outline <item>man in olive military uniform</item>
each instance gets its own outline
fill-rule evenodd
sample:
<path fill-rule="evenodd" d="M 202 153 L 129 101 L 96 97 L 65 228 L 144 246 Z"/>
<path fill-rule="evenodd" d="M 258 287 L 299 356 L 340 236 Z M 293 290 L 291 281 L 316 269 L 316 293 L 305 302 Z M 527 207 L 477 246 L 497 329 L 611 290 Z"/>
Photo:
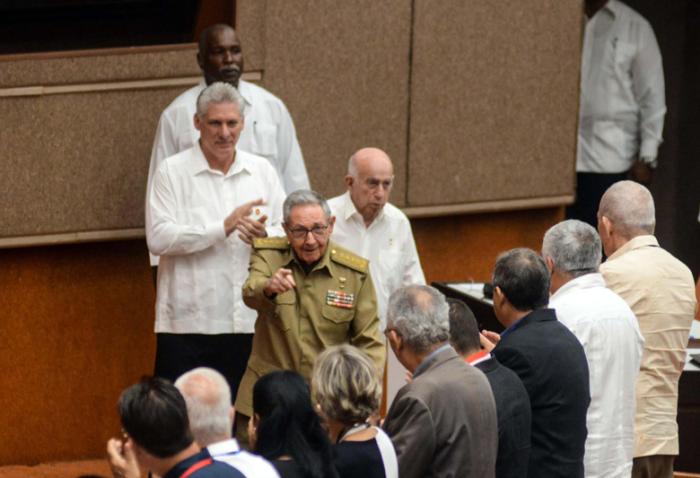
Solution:
<path fill-rule="evenodd" d="M 371 358 L 381 374 L 385 361 L 385 347 L 382 341 L 374 288 L 369 272 L 369 262 L 329 241 L 335 220 L 325 199 L 317 193 L 309 190 L 298 190 L 287 197 L 283 206 L 285 237 L 254 239 L 248 278 L 243 287 L 243 301 L 258 312 L 251 355 L 237 395 L 235 406 L 238 413 L 248 417 L 252 416 L 252 389 L 258 378 L 272 371 L 284 369 L 293 369 L 309 379 L 316 356 L 328 346 L 344 343 L 349 343 L 359 348 Z M 243 420 L 238 420 L 237 429 L 241 430 Z"/>

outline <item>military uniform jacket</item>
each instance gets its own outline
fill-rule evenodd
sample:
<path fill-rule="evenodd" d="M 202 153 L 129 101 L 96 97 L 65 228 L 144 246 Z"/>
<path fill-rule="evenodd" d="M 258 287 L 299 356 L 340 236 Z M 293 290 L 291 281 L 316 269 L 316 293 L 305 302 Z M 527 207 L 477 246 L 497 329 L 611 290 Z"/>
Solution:
<path fill-rule="evenodd" d="M 297 259 L 285 237 L 256 239 L 249 267 L 249 276 L 243 287 L 243 299 L 246 305 L 258 311 L 251 355 L 236 398 L 236 411 L 252 417 L 252 389 L 258 378 L 272 371 L 287 369 L 296 371 L 309 380 L 316 356 L 328 346 L 349 343 L 357 347 L 369 356 L 379 371 L 384 370 L 385 348 L 381 335 L 374 288 L 369 272 L 368 261 L 330 242 L 323 257 L 307 275 Z M 270 299 L 264 295 L 263 289 L 266 282 L 280 268 L 291 269 L 297 287 Z"/>

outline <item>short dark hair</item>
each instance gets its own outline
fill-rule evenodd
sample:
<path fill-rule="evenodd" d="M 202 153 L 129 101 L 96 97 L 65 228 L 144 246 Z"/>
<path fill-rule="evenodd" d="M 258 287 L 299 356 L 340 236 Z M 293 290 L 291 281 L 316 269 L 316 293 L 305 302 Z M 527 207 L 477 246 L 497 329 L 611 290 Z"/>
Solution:
<path fill-rule="evenodd" d="M 497 259 L 492 280 L 494 288 L 499 287 L 513 307 L 521 312 L 543 308 L 549 303 L 550 274 L 543 259 L 535 252 L 527 248 L 516 248 L 501 254 Z"/>
<path fill-rule="evenodd" d="M 476 319 L 470 308 L 463 302 L 459 300 L 448 298 L 449 310 L 449 328 L 450 342 L 457 352 L 462 355 L 479 351 L 481 347 L 480 344 L 478 324 Z"/>
<path fill-rule="evenodd" d="M 198 46 L 200 54 L 205 54 L 207 50 L 208 46 L 209 36 L 216 31 L 227 30 L 231 30 L 235 31 L 232 26 L 222 23 L 217 23 L 209 26 L 202 30 L 199 37 Z"/>
<path fill-rule="evenodd" d="M 134 442 L 151 454 L 160 458 L 170 457 L 185 449 L 193 443 L 193 439 L 190 429 L 185 400 L 172 383 L 165 379 L 157 377 L 144 377 L 140 382 L 124 390 L 119 398 L 118 407 L 122 425 L 126 432 Z"/>

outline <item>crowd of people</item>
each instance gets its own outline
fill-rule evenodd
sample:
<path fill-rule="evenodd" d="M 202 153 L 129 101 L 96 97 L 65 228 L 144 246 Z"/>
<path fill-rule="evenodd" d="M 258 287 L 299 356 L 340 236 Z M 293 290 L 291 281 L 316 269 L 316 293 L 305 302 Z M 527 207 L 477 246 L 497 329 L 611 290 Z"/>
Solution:
<path fill-rule="evenodd" d="M 360 148 L 348 161 L 345 193 L 329 200 L 311 189 L 292 120 L 283 103 L 266 90 L 241 80 L 244 56 L 234 29 L 216 24 L 202 32 L 197 59 L 204 81 L 175 99 L 160 117 L 151 160 L 146 205 L 147 241 L 157 276 L 155 375 L 125 389 L 118 402 L 124 436 L 107 442 L 109 459 L 115 478 L 135 478 L 147 473 L 164 478 L 249 477 L 375 478 L 470 477 L 671 477 L 678 444 L 676 417 L 678 383 L 696 303 L 692 272 L 659 245 L 654 235 L 655 206 L 648 188 L 636 181 L 606 177 L 591 220 L 568 219 L 548 229 L 538 252 L 518 247 L 497 257 L 492 277 L 494 314 L 505 329 L 500 333 L 481 329 L 470 308 L 426 285 L 408 218 L 389 201 L 394 179 L 393 162 L 385 152 L 375 147 Z M 641 22 L 616 0 L 586 2 L 593 50 L 617 20 Z M 406 378 L 382 417 L 383 378 L 386 367 L 405 367 Z M 637 172 L 654 167 L 660 131 L 649 119 L 641 160 L 632 163 Z M 602 153 L 580 137 L 579 164 L 594 164 Z"/>

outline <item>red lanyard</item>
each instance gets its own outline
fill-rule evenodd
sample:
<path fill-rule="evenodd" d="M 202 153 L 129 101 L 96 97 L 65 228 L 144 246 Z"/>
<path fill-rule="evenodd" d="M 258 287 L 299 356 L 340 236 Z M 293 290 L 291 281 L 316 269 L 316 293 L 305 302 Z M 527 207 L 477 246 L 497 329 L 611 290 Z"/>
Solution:
<path fill-rule="evenodd" d="M 188 468 L 179 478 L 187 478 L 194 473 L 199 470 L 209 465 L 213 462 L 212 458 L 205 458 L 195 463 Z"/>

